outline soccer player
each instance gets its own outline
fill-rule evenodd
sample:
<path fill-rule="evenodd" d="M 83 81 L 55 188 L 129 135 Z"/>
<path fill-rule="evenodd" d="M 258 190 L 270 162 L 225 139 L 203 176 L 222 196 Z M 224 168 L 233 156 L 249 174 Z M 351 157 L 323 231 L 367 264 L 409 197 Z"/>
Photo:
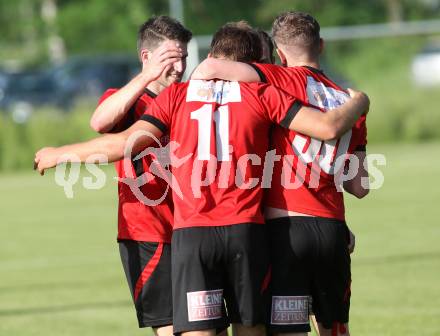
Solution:
<path fill-rule="evenodd" d="M 351 91 L 353 97 L 344 104 L 325 113 L 303 105 L 300 101 L 267 84 L 214 81 L 191 81 L 186 83 L 170 85 L 153 101 L 143 118 L 127 130 L 117 134 L 111 134 L 83 143 L 54 148 L 45 148 L 36 153 L 35 163 L 40 173 L 60 162 L 66 153 L 74 154 L 78 161 L 85 162 L 90 155 L 103 153 L 112 161 L 122 158 L 126 140 L 140 130 L 147 131 L 156 138 L 169 131 L 173 147 L 173 154 L 180 162 L 175 166 L 172 161 L 174 214 L 174 229 L 172 241 L 173 322 L 174 333 L 190 333 L 196 335 L 212 335 L 229 321 L 233 323 L 234 332 L 240 335 L 264 335 L 263 295 L 268 281 L 268 266 L 264 220 L 260 210 L 262 195 L 261 183 L 264 168 L 262 163 L 269 145 L 269 130 L 273 123 L 325 140 L 337 138 L 348 130 L 368 107 L 369 101 L 364 94 Z M 261 56 L 261 43 L 255 44 L 254 32 L 225 24 L 214 36 L 211 46 L 211 56 L 246 62 L 258 60 Z M 151 82 L 161 74 L 164 65 L 158 64 L 145 68 Z M 133 147 L 136 153 L 152 142 L 152 137 L 138 137 Z M 228 315 L 223 304 L 223 298 L 227 301 Z"/>
<path fill-rule="evenodd" d="M 147 200 L 152 200 L 155 206 L 144 204 L 144 200 L 138 198 L 121 179 L 129 177 L 139 177 L 149 170 L 152 159 L 150 155 L 135 161 L 130 158 L 114 163 L 119 178 L 118 187 L 119 204 L 118 209 L 118 237 L 119 249 L 124 270 L 136 309 L 139 327 L 152 327 L 156 335 L 172 335 L 171 256 L 171 240 L 173 217 L 173 206 L 171 193 L 167 193 L 167 183 L 159 178 L 155 178 L 141 186 L 140 190 Z M 138 121 L 157 95 L 172 83 L 180 81 L 186 68 L 187 44 L 192 36 L 191 32 L 176 20 L 166 16 L 159 16 L 148 19 L 139 29 L 137 42 L 138 56 L 143 65 L 143 71 L 124 87 L 119 90 L 110 88 L 103 95 L 90 121 L 92 128 L 101 133 L 117 133 L 125 130 Z M 170 64 L 168 71 L 164 71 L 155 81 L 147 83 L 148 77 L 145 73 L 148 65 L 167 53 L 167 47 L 170 43 L 179 45 L 183 55 Z M 163 146 L 168 144 L 169 135 L 160 137 L 160 141 Z M 131 171 L 126 173 L 125 168 Z"/>
<path fill-rule="evenodd" d="M 343 184 L 344 189 L 360 199 L 368 194 L 368 173 L 366 169 L 366 129 L 365 116 L 362 116 L 350 130 L 337 140 L 324 141 L 296 132 L 275 128 L 272 139 L 275 147 L 285 158 L 289 157 L 292 161 L 281 160 L 275 164 L 275 174 L 265 202 L 267 207 L 265 212 L 269 229 L 272 269 L 272 291 L 270 329 L 275 333 L 306 334 L 310 329 L 307 316 L 309 312 L 309 298 L 312 298 L 313 308 L 321 335 L 348 335 L 351 275 L 349 250 L 347 246 L 351 235 L 345 223 L 343 196 L 337 186 L 338 177 L 346 169 L 350 176 Z M 221 78 L 233 80 L 262 81 L 270 83 L 305 101 L 313 106 L 326 110 L 342 104 L 348 97 L 342 88 L 329 79 L 320 69 L 319 56 L 323 49 L 323 41 L 320 37 L 320 25 L 311 15 L 299 12 L 288 12 L 280 15 L 274 20 L 272 32 L 283 67 L 263 64 L 245 64 L 221 60 L 207 59 L 193 72 L 192 78 Z M 352 154 L 353 166 L 346 164 L 347 154 Z M 297 185 L 292 185 L 291 172 Z M 354 239 L 349 248 L 354 248 Z"/>

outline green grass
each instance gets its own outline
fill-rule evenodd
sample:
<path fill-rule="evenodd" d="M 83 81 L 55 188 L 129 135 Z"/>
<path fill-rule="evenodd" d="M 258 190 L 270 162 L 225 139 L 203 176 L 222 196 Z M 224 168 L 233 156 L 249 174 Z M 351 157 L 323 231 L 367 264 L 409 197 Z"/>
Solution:
<path fill-rule="evenodd" d="M 383 152 L 387 158 L 384 187 L 373 192 L 364 200 L 347 199 L 349 224 L 357 235 L 357 248 L 352 260 L 353 273 L 352 328 L 355 335 L 440 335 L 440 325 L 437 320 L 440 315 L 440 293 L 438 286 L 440 279 L 440 246 L 438 242 L 440 231 L 438 220 L 440 213 L 438 202 L 440 195 L 438 176 L 440 164 L 440 143 L 429 144 L 376 146 L 371 148 L 369 152 Z"/>
<path fill-rule="evenodd" d="M 116 184 L 110 177 L 115 175 L 109 167 L 107 186 L 100 191 L 86 190 L 79 184 L 74 187 L 75 197 L 67 200 L 61 187 L 55 184 L 52 173 L 43 178 L 31 173 L 0 175 L 0 229 L 2 240 L 0 247 L 0 335 L 26 336 L 75 335 L 146 335 L 149 331 L 139 330 L 118 255 L 116 243 Z M 348 222 L 358 238 L 353 260 L 353 285 L 351 319 L 352 335 L 440 335 L 440 293 L 438 287 L 440 276 L 440 228 L 438 224 L 440 191 L 438 177 L 440 162 L 440 143 L 371 146 L 369 153 L 384 153 L 388 163 L 384 170 L 385 182 L 382 188 L 371 192 L 365 200 L 357 200 L 347 196 Z"/>

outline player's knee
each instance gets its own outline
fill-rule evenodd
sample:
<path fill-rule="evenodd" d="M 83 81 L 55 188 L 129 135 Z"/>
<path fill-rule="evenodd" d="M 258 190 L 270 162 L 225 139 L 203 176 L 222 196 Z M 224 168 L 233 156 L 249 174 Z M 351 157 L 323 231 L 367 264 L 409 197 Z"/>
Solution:
<path fill-rule="evenodd" d="M 334 334 L 338 336 L 349 336 L 348 324 L 346 323 L 335 323 L 334 327 L 333 325 Z"/>
<path fill-rule="evenodd" d="M 236 336 L 265 336 L 266 334 L 265 326 L 261 324 L 261 325 L 252 326 L 252 327 L 245 326 L 241 324 L 233 324 L 232 327 L 233 335 Z"/>
<path fill-rule="evenodd" d="M 349 328 L 348 327 L 348 323 L 340 323 L 339 325 L 338 336 L 350 336 Z"/>
<path fill-rule="evenodd" d="M 153 328 L 154 334 L 156 336 L 173 336 L 173 326 L 171 325 L 167 325 L 169 326 L 163 326 L 155 328 Z"/>
<path fill-rule="evenodd" d="M 216 330 L 214 329 L 208 329 L 210 330 L 194 331 L 184 332 L 180 334 L 183 336 L 215 336 L 216 334 Z"/>
<path fill-rule="evenodd" d="M 228 332 L 226 328 L 224 331 L 223 329 L 220 333 L 219 331 L 216 336 L 228 336 Z"/>
<path fill-rule="evenodd" d="M 318 323 L 319 335 L 322 336 L 350 336 L 350 335 L 347 323 L 336 323 L 338 322 L 334 323 L 331 329 L 323 328 L 322 324 Z"/>

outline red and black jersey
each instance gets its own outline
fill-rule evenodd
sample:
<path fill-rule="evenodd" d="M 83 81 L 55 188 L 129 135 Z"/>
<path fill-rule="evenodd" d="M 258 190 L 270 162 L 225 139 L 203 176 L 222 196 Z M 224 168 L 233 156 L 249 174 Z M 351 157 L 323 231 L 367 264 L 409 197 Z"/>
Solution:
<path fill-rule="evenodd" d="M 264 223 L 260 208 L 262 197 L 261 182 L 265 157 L 269 144 L 269 130 L 273 122 L 288 127 L 301 105 L 296 99 L 272 86 L 261 83 L 240 83 L 236 82 L 192 80 L 186 83 L 173 84 L 162 92 L 149 107 L 142 119 L 151 122 L 163 131 L 170 131 L 170 142 L 175 142 L 172 163 L 172 172 L 176 183 L 173 187 L 174 215 L 174 228 L 205 226 L 220 226 L 251 222 L 256 223 Z"/>
<path fill-rule="evenodd" d="M 167 184 L 163 179 L 156 177 L 140 187 L 141 193 L 151 200 L 157 200 L 166 195 L 163 201 L 159 204 L 155 206 L 148 206 L 138 199 L 127 184 L 118 180 L 118 193 L 119 197 L 118 216 L 118 240 L 125 239 L 150 242 L 160 242 L 171 243 L 173 216 L 173 208 L 172 197 Z M 144 94 L 140 97 L 130 109 L 111 131 L 113 133 L 120 132 L 125 130 L 138 121 L 145 111 L 150 106 L 156 95 L 147 88 Z M 119 178 L 134 177 L 138 177 L 148 171 L 152 161 L 152 157 L 148 155 L 136 161 L 128 158 L 115 162 L 115 167 Z M 117 91 L 117 89 L 109 89 L 104 93 L 99 102 L 99 104 Z M 160 139 L 161 145 L 166 146 L 169 140 L 169 136 L 165 135 Z M 128 167 L 132 171 L 128 174 L 124 167 Z"/>
<path fill-rule="evenodd" d="M 272 186 L 267 192 L 265 202 L 266 206 L 298 212 L 316 216 L 333 218 L 344 220 L 345 214 L 343 196 L 338 190 L 335 183 L 335 177 L 342 173 L 346 162 L 347 155 L 359 150 L 365 150 L 366 142 L 366 116 L 364 115 L 357 122 L 354 127 L 339 139 L 325 142 L 291 131 L 277 127 L 273 128 L 272 145 L 282 157 L 280 161 L 275 163 Z M 350 97 L 344 90 L 328 78 L 322 71 L 309 67 L 282 67 L 270 64 L 253 64 L 262 80 L 282 89 L 290 94 L 311 105 L 325 111 L 343 104 Z"/>

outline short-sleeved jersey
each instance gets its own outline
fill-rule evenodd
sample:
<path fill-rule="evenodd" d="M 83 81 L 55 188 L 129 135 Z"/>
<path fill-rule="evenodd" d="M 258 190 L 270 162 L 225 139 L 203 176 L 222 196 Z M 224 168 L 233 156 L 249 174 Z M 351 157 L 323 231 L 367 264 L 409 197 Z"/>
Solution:
<path fill-rule="evenodd" d="M 166 182 L 157 176 L 153 179 L 140 187 L 140 190 L 144 196 L 151 200 L 157 200 L 166 195 L 162 202 L 154 206 L 147 205 L 132 192 L 129 185 L 118 180 L 118 240 L 126 239 L 139 241 L 171 243 L 173 216 L 173 208 L 172 197 Z M 144 94 L 138 99 L 130 109 L 111 131 L 112 133 L 119 132 L 126 130 L 140 118 L 156 96 L 154 93 L 146 89 Z M 115 162 L 116 171 L 119 178 L 134 177 L 138 177 L 149 171 L 150 165 L 153 159 L 149 154 L 140 159 L 135 161 L 128 158 Z M 109 89 L 104 93 L 99 102 L 99 104 L 117 91 L 117 89 Z M 169 135 L 164 135 L 160 140 L 162 146 L 166 146 L 169 140 Z M 125 167 L 131 168 L 131 173 L 126 172 Z"/>
<path fill-rule="evenodd" d="M 347 155 L 359 150 L 364 152 L 367 141 L 366 136 L 366 118 L 364 114 L 356 123 L 353 128 L 337 140 L 325 141 L 317 140 L 296 132 L 276 127 L 272 136 L 272 145 L 282 157 L 280 161 L 275 163 L 272 185 L 267 191 L 265 202 L 266 206 L 322 217 L 334 218 L 344 220 L 345 214 L 343 195 L 336 187 L 335 178 L 342 173 L 346 163 Z M 282 89 L 307 103 L 324 111 L 341 105 L 349 98 L 348 94 L 340 87 L 328 78 L 322 71 L 309 67 L 282 67 L 270 64 L 253 64 L 263 81 Z"/>
<path fill-rule="evenodd" d="M 151 122 L 163 131 L 170 130 L 170 142 L 175 142 L 172 163 L 172 172 L 176 183 L 173 187 L 174 215 L 174 229 L 201 226 L 221 226 L 245 223 L 264 223 L 261 211 L 262 192 L 261 183 L 264 165 L 264 160 L 269 144 L 269 130 L 273 123 L 288 127 L 301 105 L 295 98 L 269 85 L 261 83 L 240 83 L 236 82 L 192 80 L 186 83 L 174 84 L 163 91 L 153 102 L 142 119 Z"/>

